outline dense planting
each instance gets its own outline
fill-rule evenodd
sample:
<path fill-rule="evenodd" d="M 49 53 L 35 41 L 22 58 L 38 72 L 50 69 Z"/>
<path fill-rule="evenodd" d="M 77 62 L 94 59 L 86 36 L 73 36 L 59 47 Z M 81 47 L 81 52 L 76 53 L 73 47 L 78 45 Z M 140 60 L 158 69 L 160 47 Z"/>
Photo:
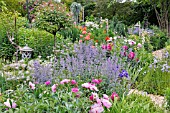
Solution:
<path fill-rule="evenodd" d="M 109 10 L 107 12 L 112 11 L 111 6 L 123 5 L 124 8 L 132 2 L 119 3 L 115 2 L 99 1 L 87 3 L 87 6 L 82 0 L 81 5 L 74 1 L 65 1 L 64 4 L 56 0 L 45 1 L 47 0 L 32 0 L 27 2 L 23 1 L 18 3 L 24 8 L 20 11 L 20 7 L 12 5 L 9 8 L 10 2 L 4 0 L 0 0 L 0 112 L 7 113 L 103 113 L 160 113 L 169 112 L 170 108 L 170 47 L 170 40 L 163 26 L 149 26 L 144 19 L 142 23 L 139 22 L 135 25 L 127 26 L 125 23 L 129 25 L 132 22 L 127 22 L 128 19 L 118 20 L 122 18 L 130 17 L 126 15 L 122 16 L 118 15 L 123 9 L 119 12 L 113 12 L 114 16 L 101 13 L 102 16 L 110 19 L 99 18 L 99 14 L 90 15 L 98 10 L 101 10 L 103 6 Z M 162 104 L 159 106 L 154 102 L 150 95 L 155 96 L 160 95 L 163 100 Z M 32 58 L 20 58 L 27 55 L 32 54 Z M 134 3 L 132 9 L 136 10 L 139 6 Z M 142 93 L 133 94 L 135 90 L 141 90 Z M 22 49 L 26 45 L 33 49 L 26 48 L 26 50 Z M 91 5 L 95 8 L 94 12 L 90 8 Z M 127 13 L 134 12 L 127 9 Z M 85 18 L 83 12 L 89 16 Z M 99 8 L 99 3 L 104 5 Z M 69 5 L 71 9 L 69 12 Z M 145 4 L 145 2 L 139 2 Z M 80 22 L 85 20 L 85 22 Z M 151 11 L 149 11 L 145 15 Z"/>

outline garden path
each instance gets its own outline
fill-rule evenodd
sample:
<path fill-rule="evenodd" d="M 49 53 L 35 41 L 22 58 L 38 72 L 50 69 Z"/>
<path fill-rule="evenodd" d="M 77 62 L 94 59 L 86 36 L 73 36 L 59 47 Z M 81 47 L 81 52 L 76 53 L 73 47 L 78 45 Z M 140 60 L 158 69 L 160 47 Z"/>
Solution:
<path fill-rule="evenodd" d="M 156 57 L 160 59 L 162 59 L 164 51 L 165 51 L 165 49 L 161 49 L 161 50 L 154 51 L 152 54 Z"/>
<path fill-rule="evenodd" d="M 164 96 L 155 95 L 151 94 L 147 94 L 147 92 L 140 91 L 136 89 L 130 89 L 129 93 L 127 94 L 129 95 L 133 93 L 134 94 L 139 94 L 145 96 L 150 97 L 150 99 L 155 103 L 153 104 L 160 106 L 158 107 L 163 107 L 164 103 L 165 105 L 165 100 Z"/>

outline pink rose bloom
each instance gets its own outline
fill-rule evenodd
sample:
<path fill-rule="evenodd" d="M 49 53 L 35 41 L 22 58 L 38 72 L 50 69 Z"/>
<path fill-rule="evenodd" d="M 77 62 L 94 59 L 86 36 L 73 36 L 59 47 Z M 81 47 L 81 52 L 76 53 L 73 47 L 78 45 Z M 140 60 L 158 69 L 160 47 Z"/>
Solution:
<path fill-rule="evenodd" d="M 111 44 L 108 44 L 107 46 L 107 50 L 110 50 L 108 51 L 112 50 L 112 48 Z"/>
<path fill-rule="evenodd" d="M 87 35 L 85 38 L 85 40 L 90 40 L 90 35 Z"/>
<path fill-rule="evenodd" d="M 110 103 L 109 100 L 105 99 L 101 99 L 101 101 L 106 108 L 110 108 L 112 105 L 111 101 Z"/>
<path fill-rule="evenodd" d="M 107 100 L 109 100 L 109 96 L 105 94 L 103 94 L 103 98 Z"/>
<path fill-rule="evenodd" d="M 78 83 L 74 80 L 71 80 L 71 84 L 74 85 Z"/>
<path fill-rule="evenodd" d="M 52 83 L 50 81 L 46 81 L 45 84 L 46 85 L 50 85 Z"/>
<path fill-rule="evenodd" d="M 82 40 L 79 40 L 79 43 L 82 43 Z"/>
<path fill-rule="evenodd" d="M 107 46 L 106 45 L 102 45 L 102 49 L 107 49 Z"/>
<path fill-rule="evenodd" d="M 29 82 L 29 87 L 34 90 L 35 88 L 35 84 L 34 84 L 31 82 Z"/>
<path fill-rule="evenodd" d="M 92 82 L 98 84 L 99 84 L 103 81 L 100 79 L 93 79 Z"/>
<path fill-rule="evenodd" d="M 76 93 L 80 90 L 77 88 L 72 88 L 72 92 L 75 93 Z"/>
<path fill-rule="evenodd" d="M 80 38 L 83 38 L 83 35 L 80 35 Z"/>
<path fill-rule="evenodd" d="M 9 100 L 8 98 L 6 102 L 4 102 L 4 105 L 10 108 L 16 108 L 17 104 L 15 102 L 13 102 L 13 100 Z M 11 101 L 11 104 L 10 104 L 10 101 Z M 11 104 L 12 104 L 12 105 Z"/>
<path fill-rule="evenodd" d="M 140 48 L 142 47 L 142 44 L 138 43 L 137 47 L 138 45 L 138 48 Z"/>
<path fill-rule="evenodd" d="M 135 53 L 134 52 L 130 52 L 128 55 L 129 60 L 130 59 L 134 59 L 135 55 Z"/>
<path fill-rule="evenodd" d="M 128 50 L 128 46 L 125 45 L 121 47 L 125 50 Z"/>
<path fill-rule="evenodd" d="M 86 34 L 87 32 L 86 31 L 82 31 L 82 34 Z"/>
<path fill-rule="evenodd" d="M 69 79 L 65 79 L 61 81 L 60 84 L 70 83 L 69 82 L 71 81 Z"/>
<path fill-rule="evenodd" d="M 115 98 L 119 99 L 119 97 L 117 93 L 115 92 L 113 92 L 111 96 L 112 101 L 116 100 L 115 99 Z"/>
<path fill-rule="evenodd" d="M 101 104 L 95 103 L 96 104 L 92 105 L 90 110 L 89 113 L 102 113 L 104 110 L 103 106 Z"/>
<path fill-rule="evenodd" d="M 52 91 L 53 92 L 54 92 L 55 94 L 56 90 L 58 84 L 55 84 L 51 87 Z"/>

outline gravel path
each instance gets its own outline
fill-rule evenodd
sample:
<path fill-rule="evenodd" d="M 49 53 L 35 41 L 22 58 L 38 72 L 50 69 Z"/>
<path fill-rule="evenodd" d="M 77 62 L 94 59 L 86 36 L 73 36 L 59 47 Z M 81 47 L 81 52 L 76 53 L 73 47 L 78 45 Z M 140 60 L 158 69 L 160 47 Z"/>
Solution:
<path fill-rule="evenodd" d="M 165 49 L 162 49 L 160 50 L 155 51 L 151 54 L 153 54 L 153 56 L 158 57 L 156 58 L 162 59 L 163 55 L 165 51 Z"/>
<path fill-rule="evenodd" d="M 129 95 L 133 93 L 135 94 L 139 94 L 145 96 L 150 97 L 152 101 L 153 101 L 155 105 L 158 105 L 159 107 L 163 107 L 163 106 L 165 103 L 165 98 L 162 96 L 150 94 L 147 94 L 147 92 L 139 91 L 136 89 L 130 89 L 129 93 L 127 94 Z"/>

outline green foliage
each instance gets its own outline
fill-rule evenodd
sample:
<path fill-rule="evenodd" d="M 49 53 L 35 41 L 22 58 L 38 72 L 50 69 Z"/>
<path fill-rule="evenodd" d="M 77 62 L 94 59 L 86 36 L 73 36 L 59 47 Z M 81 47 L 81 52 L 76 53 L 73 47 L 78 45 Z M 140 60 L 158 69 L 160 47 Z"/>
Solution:
<path fill-rule="evenodd" d="M 114 102 L 112 106 L 112 107 L 109 112 L 105 112 L 108 113 L 165 113 L 163 112 L 165 111 L 160 108 L 154 105 L 152 101 L 151 101 L 149 97 L 147 97 L 140 95 L 133 94 L 129 95 L 128 97 L 126 97 L 119 101 Z"/>
<path fill-rule="evenodd" d="M 18 28 L 26 25 L 26 19 L 21 17 L 20 18 L 18 13 L 13 13 L 8 11 L 5 7 L 5 6 L 1 9 L 3 9 L 3 12 L 0 13 L 0 35 L 1 33 L 0 38 L 0 48 L 1 54 L 0 52 L 0 57 L 6 59 L 7 61 L 7 59 L 11 61 L 12 61 L 13 55 L 16 50 L 12 45 L 7 36 L 7 31 L 11 33 L 14 33 L 14 37 L 13 41 L 17 43 L 18 45 L 17 34 L 17 30 Z"/>
<path fill-rule="evenodd" d="M 165 47 L 165 43 L 168 41 L 169 37 L 166 36 L 166 33 L 165 33 L 159 29 L 159 28 L 155 26 L 151 26 L 151 27 L 153 30 L 155 34 L 153 34 L 155 35 L 150 37 L 150 42 L 153 47 L 154 52 L 156 50 L 157 50 L 161 49 Z"/>
<path fill-rule="evenodd" d="M 165 92 L 165 96 L 167 104 L 167 108 L 170 109 L 170 88 L 167 88 Z"/>
<path fill-rule="evenodd" d="M 73 26 L 66 29 L 62 30 L 61 31 L 60 33 L 64 38 L 65 39 L 69 38 L 72 42 L 75 42 L 77 39 L 78 38 L 80 37 L 80 30 Z"/>
<path fill-rule="evenodd" d="M 50 33 L 54 35 L 56 35 L 56 32 L 59 31 L 64 28 L 68 27 L 70 24 L 70 20 L 71 22 L 70 16 L 68 12 L 66 12 L 66 7 L 63 5 L 59 3 L 43 2 L 42 5 L 40 5 L 37 9 L 38 13 L 37 11 L 36 20 L 36 26 L 41 29 L 45 30 Z"/>
<path fill-rule="evenodd" d="M 147 68 L 146 68 L 144 73 L 146 74 L 143 75 L 143 79 L 139 79 L 141 80 L 139 83 L 138 89 L 139 88 L 141 90 L 147 91 L 149 93 L 153 94 L 164 95 L 165 93 L 166 88 L 170 87 L 170 82 L 169 84 L 170 78 L 170 74 L 169 70 L 170 71 L 168 67 L 170 65 L 170 61 L 168 56 L 167 58 L 168 55 L 164 56 L 161 60 L 155 59 L 154 58 L 154 63 L 150 64 L 151 65 Z"/>
<path fill-rule="evenodd" d="M 96 4 L 97 3 L 90 3 L 84 6 L 84 16 L 87 17 L 88 15 L 88 17 L 95 14 L 93 14 Z"/>
<path fill-rule="evenodd" d="M 21 47 L 25 46 L 26 44 L 33 49 L 33 54 L 34 52 L 33 57 L 35 58 L 40 55 L 41 56 L 43 57 L 41 58 L 45 58 L 53 53 L 53 46 L 54 44 L 53 39 L 53 35 L 45 31 L 39 30 L 35 28 L 29 29 L 24 28 L 20 28 L 18 31 L 18 37 L 19 43 Z"/>
<path fill-rule="evenodd" d="M 159 69 L 153 70 L 155 69 L 150 70 L 152 69 L 149 69 L 149 73 L 145 74 L 143 79 L 140 83 L 138 87 L 141 90 L 148 91 L 146 92 L 160 95 L 164 95 L 165 91 L 166 88 L 169 87 L 170 87 L 170 83 L 169 82 L 170 78 L 169 74 L 170 75 L 168 72 L 163 72 Z"/>
<path fill-rule="evenodd" d="M 147 36 L 145 36 L 145 41 L 144 46 L 145 50 L 149 51 L 147 52 L 152 52 L 153 50 L 153 46 L 152 46 L 150 41 L 151 39 L 151 37 Z"/>
<path fill-rule="evenodd" d="M 125 24 L 121 23 L 123 22 L 118 21 L 117 17 L 113 17 L 110 23 L 110 28 L 111 30 L 119 35 L 121 35 L 125 36 L 127 31 Z"/>
<path fill-rule="evenodd" d="M 0 2 L 4 2 L 6 5 L 6 7 L 9 11 L 14 12 L 18 12 L 22 14 L 23 16 L 25 13 L 23 9 L 23 5 L 25 2 L 25 0 L 0 0 Z"/>

